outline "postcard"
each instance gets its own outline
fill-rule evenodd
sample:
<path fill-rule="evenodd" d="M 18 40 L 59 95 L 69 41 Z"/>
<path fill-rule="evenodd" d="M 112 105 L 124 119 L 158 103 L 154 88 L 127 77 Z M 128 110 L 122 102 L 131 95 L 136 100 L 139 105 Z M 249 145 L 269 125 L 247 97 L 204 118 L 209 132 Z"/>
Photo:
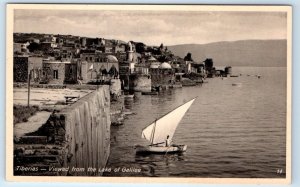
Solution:
<path fill-rule="evenodd" d="M 261 184 L 289 184 L 291 180 L 291 59 L 292 6 L 287 5 L 266 5 L 262 6 L 240 5 L 146 5 L 33 4 L 7 4 L 7 47 L 6 126 L 7 132 L 6 167 L 7 181 L 115 182 L 162 183 L 216 183 Z"/>

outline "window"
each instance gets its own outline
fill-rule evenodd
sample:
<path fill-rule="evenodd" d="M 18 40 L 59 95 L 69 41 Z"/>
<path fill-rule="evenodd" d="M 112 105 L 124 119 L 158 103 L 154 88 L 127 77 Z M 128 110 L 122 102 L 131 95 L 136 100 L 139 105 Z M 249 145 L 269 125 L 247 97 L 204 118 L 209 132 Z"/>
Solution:
<path fill-rule="evenodd" d="M 58 70 L 53 70 L 53 77 L 54 79 L 58 79 Z"/>

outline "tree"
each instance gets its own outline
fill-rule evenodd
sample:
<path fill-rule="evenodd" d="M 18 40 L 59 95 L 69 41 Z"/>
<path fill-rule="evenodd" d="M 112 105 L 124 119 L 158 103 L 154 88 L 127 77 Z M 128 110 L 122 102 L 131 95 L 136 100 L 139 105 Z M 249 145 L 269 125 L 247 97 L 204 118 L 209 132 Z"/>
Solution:
<path fill-rule="evenodd" d="M 136 43 L 136 52 L 138 53 L 142 53 L 146 51 L 146 45 L 144 43 L 138 42 L 140 43 Z"/>
<path fill-rule="evenodd" d="M 151 49 L 153 50 L 151 51 L 153 55 L 161 55 L 162 54 L 162 50 L 161 52 L 160 48 L 155 47 Z"/>
<path fill-rule="evenodd" d="M 34 43 L 29 43 L 31 44 L 27 47 L 31 53 L 32 52 L 33 52 L 41 50 L 40 44 L 33 42 Z"/>
<path fill-rule="evenodd" d="M 189 51 L 185 57 L 184 56 L 184 61 L 193 61 L 192 56 L 192 55 Z"/>
<path fill-rule="evenodd" d="M 160 62 L 166 62 L 167 61 L 167 57 L 165 55 L 161 55 L 156 59 Z"/>
<path fill-rule="evenodd" d="M 162 42 L 159 48 L 161 50 L 163 50 L 164 47 Z"/>

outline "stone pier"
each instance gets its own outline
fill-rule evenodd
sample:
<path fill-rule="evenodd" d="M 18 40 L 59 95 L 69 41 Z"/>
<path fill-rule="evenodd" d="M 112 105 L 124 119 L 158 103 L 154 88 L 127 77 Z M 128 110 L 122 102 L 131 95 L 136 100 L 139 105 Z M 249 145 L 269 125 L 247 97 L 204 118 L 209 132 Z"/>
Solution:
<path fill-rule="evenodd" d="M 110 126 L 111 122 L 110 113 L 110 99 L 109 86 L 101 86 L 96 90 L 81 98 L 73 104 L 67 106 L 61 110 L 52 113 L 46 123 L 42 125 L 35 131 L 14 139 L 14 175 L 44 175 L 49 176 L 53 175 L 66 176 L 88 176 L 103 175 L 97 170 L 106 166 L 110 151 Z M 96 168 L 96 172 L 89 172 L 88 167 Z"/>

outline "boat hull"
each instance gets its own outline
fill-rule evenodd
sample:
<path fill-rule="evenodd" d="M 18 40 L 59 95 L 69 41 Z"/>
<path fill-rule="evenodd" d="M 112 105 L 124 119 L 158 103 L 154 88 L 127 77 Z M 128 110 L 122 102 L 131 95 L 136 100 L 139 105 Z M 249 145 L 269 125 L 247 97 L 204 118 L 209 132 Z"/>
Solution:
<path fill-rule="evenodd" d="M 158 92 L 154 91 L 150 92 L 142 92 L 142 95 L 158 95 Z"/>
<path fill-rule="evenodd" d="M 134 98 L 134 95 L 124 95 L 124 98 Z"/>
<path fill-rule="evenodd" d="M 185 152 L 187 148 L 187 145 L 173 145 L 169 147 L 157 146 L 142 146 L 138 145 L 134 148 L 136 148 L 136 153 L 139 154 L 159 154 L 174 153 L 178 153 Z"/>
<path fill-rule="evenodd" d="M 242 85 L 242 83 L 232 83 L 232 87 L 233 86 L 241 87 Z"/>

